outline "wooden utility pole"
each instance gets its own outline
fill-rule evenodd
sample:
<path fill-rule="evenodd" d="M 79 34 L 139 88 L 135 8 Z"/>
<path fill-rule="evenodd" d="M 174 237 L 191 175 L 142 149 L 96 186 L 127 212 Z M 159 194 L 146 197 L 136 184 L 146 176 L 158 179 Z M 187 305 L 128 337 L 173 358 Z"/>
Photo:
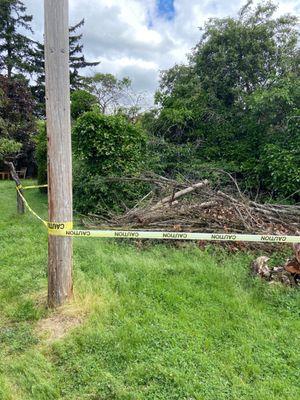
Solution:
<path fill-rule="evenodd" d="M 70 101 L 69 54 L 69 14 L 68 0 L 44 0 L 45 22 L 45 64 L 46 86 L 46 105 L 48 152 L 48 210 L 49 222 L 63 223 L 72 221 L 72 165 L 71 142 Z M 58 307 L 72 297 L 72 237 L 48 236 L 48 307 Z"/>

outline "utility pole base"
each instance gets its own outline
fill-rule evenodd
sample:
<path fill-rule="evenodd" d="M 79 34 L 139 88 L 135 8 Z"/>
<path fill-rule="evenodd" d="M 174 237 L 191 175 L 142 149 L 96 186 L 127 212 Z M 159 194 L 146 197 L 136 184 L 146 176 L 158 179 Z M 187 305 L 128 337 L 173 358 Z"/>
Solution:
<path fill-rule="evenodd" d="M 66 237 L 57 237 L 49 235 L 48 244 L 48 252 L 49 256 L 48 265 L 48 307 L 53 308 L 58 307 L 62 305 L 73 297 L 72 270 L 72 238 Z M 59 256 L 63 254 L 63 257 Z"/>

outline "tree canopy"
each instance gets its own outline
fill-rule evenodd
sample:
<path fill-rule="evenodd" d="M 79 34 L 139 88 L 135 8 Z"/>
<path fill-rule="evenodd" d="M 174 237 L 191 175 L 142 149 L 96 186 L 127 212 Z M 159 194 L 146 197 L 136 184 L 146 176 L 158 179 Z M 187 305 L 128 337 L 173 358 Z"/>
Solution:
<path fill-rule="evenodd" d="M 0 10 L 0 73 L 10 77 L 19 73 L 31 73 L 33 70 L 33 41 L 19 31 L 21 29 L 32 33 L 32 29 L 30 24 L 32 20 L 32 16 L 26 14 L 26 8 L 21 0 L 2 0 Z"/>
<path fill-rule="evenodd" d="M 161 138 L 177 146 L 188 146 L 193 143 L 193 157 L 198 164 L 205 163 L 217 164 L 237 175 L 246 188 L 253 190 L 257 188 L 279 195 L 290 194 L 295 190 L 298 183 L 299 159 L 299 131 L 296 127 L 299 112 L 300 54 L 298 44 L 297 17 L 289 15 L 274 17 L 276 7 L 272 2 L 262 3 L 255 7 L 252 1 L 248 1 L 235 18 L 210 19 L 201 30 L 202 37 L 189 55 L 189 63 L 185 65 L 177 65 L 161 74 L 160 86 L 156 96 L 157 111 L 144 117 L 144 125 L 152 136 Z M 281 167 L 273 161 L 279 158 L 296 174 L 276 170 Z"/>

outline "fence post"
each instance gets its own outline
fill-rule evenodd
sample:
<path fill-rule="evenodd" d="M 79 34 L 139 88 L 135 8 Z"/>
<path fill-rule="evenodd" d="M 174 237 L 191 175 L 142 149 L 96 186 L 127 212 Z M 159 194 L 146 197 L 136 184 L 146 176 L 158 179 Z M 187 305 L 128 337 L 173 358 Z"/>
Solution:
<path fill-rule="evenodd" d="M 25 206 L 22 198 L 19 193 L 19 190 L 22 195 L 23 195 L 23 191 L 21 187 L 21 182 L 17 173 L 16 172 L 14 165 L 12 162 L 6 162 L 5 160 L 5 164 L 8 165 L 10 173 L 10 174 L 16 185 L 16 187 L 20 188 L 17 191 L 16 189 L 17 203 L 17 212 L 20 214 L 24 214 L 25 212 Z"/>

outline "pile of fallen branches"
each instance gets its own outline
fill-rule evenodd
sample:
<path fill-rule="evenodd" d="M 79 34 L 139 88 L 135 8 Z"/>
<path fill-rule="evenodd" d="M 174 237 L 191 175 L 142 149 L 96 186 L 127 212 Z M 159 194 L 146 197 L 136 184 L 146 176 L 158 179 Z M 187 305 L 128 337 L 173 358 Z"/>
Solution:
<path fill-rule="evenodd" d="M 184 181 L 180 182 L 157 176 L 155 177 L 131 178 L 122 178 L 123 181 L 136 179 L 152 184 L 152 190 L 145 196 L 131 209 L 126 210 L 122 215 L 111 215 L 104 217 L 90 214 L 91 219 L 85 220 L 85 224 L 90 227 L 112 227 L 126 229 L 166 230 L 204 232 L 223 232 L 294 235 L 300 230 L 300 205 L 262 204 L 245 196 L 231 176 L 233 184 L 225 190 L 205 180 L 198 182 Z M 120 178 L 107 178 L 113 180 L 120 180 Z"/>

